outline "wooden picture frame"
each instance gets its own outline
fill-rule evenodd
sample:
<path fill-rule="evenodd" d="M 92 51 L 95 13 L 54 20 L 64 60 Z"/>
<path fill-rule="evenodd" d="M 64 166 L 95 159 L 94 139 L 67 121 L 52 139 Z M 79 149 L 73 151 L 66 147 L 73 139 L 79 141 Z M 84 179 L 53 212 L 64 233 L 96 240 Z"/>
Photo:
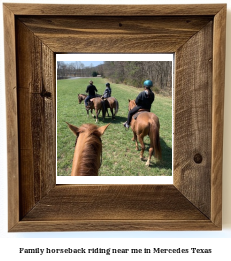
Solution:
<path fill-rule="evenodd" d="M 188 5 L 71 5 L 10 4 L 4 3 L 4 26 L 6 85 L 8 160 L 8 205 L 9 213 L 8 228 L 10 232 L 35 231 L 70 231 L 143 230 L 222 230 L 222 161 L 225 54 L 226 4 Z M 56 87 L 55 53 L 175 53 L 174 135 L 174 185 L 55 185 L 56 131 L 56 116 L 55 99 Z"/>

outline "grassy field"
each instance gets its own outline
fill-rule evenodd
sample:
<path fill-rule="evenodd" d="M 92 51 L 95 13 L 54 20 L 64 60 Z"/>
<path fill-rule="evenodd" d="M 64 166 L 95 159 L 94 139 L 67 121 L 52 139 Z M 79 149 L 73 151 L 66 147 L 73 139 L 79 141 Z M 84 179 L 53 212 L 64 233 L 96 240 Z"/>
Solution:
<path fill-rule="evenodd" d="M 111 116 L 105 118 L 104 123 L 100 113 L 98 126 L 102 126 L 110 122 L 112 122 L 102 137 L 103 147 L 103 157 L 99 175 L 102 176 L 172 176 L 172 101 L 171 97 L 165 97 L 155 94 L 155 100 L 152 106 L 152 111 L 159 117 L 160 123 L 160 133 L 162 153 L 163 158 L 161 162 L 156 161 L 153 156 L 150 167 L 145 166 L 145 162 L 140 160 L 139 156 L 140 152 L 135 150 L 135 143 L 131 140 L 133 136 L 131 129 L 125 130 L 122 124 L 126 121 L 128 112 L 128 99 L 135 99 L 142 89 L 139 89 L 121 84 L 111 84 L 112 92 L 112 96 L 118 100 L 119 104 L 119 110 L 115 120 L 111 120 Z M 74 152 L 75 138 L 65 122 L 75 125 L 79 127 L 84 123 L 91 123 L 95 124 L 95 119 L 90 115 L 88 119 L 84 104 L 78 104 L 78 93 L 85 93 L 90 78 L 80 78 L 78 79 L 57 80 L 57 175 L 62 176 L 69 176 L 71 172 L 72 163 Z M 107 80 L 100 78 L 93 78 L 94 84 L 97 88 L 99 94 L 103 94 Z M 144 156 L 147 160 L 149 145 L 149 138 L 145 137 L 144 141 L 146 146 Z"/>

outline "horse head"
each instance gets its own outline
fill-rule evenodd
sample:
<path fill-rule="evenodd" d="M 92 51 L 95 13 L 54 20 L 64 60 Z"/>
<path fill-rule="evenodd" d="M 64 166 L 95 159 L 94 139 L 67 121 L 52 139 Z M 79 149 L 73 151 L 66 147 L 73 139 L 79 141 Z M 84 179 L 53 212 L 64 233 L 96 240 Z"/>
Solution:
<path fill-rule="evenodd" d="M 73 159 L 71 176 L 97 176 L 101 164 L 102 146 L 102 142 L 100 137 L 102 136 L 107 128 L 110 124 L 110 123 L 104 126 L 98 127 L 92 124 L 84 124 L 80 127 L 77 127 L 68 123 L 67 123 L 70 129 L 76 137 L 76 143 L 74 155 Z"/>
<path fill-rule="evenodd" d="M 81 102 L 85 99 L 87 95 L 83 94 L 78 94 L 79 105 L 80 103 L 81 105 Z"/>
<path fill-rule="evenodd" d="M 128 109 L 129 111 L 135 107 L 136 105 L 135 100 L 130 100 L 129 98 L 128 102 L 129 100 L 129 104 Z"/>

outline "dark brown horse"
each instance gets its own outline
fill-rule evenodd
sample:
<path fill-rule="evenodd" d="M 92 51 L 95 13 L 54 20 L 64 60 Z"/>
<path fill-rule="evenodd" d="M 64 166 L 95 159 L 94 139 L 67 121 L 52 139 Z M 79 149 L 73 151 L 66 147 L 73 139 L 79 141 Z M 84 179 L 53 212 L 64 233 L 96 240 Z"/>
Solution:
<path fill-rule="evenodd" d="M 119 104 L 116 98 L 112 97 L 109 97 L 103 100 L 103 118 L 105 118 L 106 111 L 109 117 L 109 115 L 107 109 L 109 108 L 111 112 L 112 116 L 112 119 L 114 119 L 116 114 L 117 114 L 119 108 Z M 114 112 L 113 110 L 114 108 Z"/>
<path fill-rule="evenodd" d="M 86 99 L 85 98 L 88 96 L 85 94 L 78 94 L 78 98 L 79 102 L 80 105 L 82 101 Z"/>
<path fill-rule="evenodd" d="M 134 136 L 132 140 L 136 140 L 136 148 L 138 151 L 138 145 L 137 138 L 141 145 L 141 148 L 140 159 L 143 160 L 143 156 L 145 148 L 144 141 L 143 143 L 143 138 L 148 135 L 150 139 L 149 157 L 146 163 L 147 166 L 151 165 L 150 164 L 151 157 L 154 152 L 154 157 L 160 160 L 161 160 L 161 150 L 159 134 L 160 125 L 158 117 L 153 113 L 151 112 L 144 111 L 140 113 L 136 119 L 133 117 L 130 125 L 133 132 Z M 129 110 L 130 110 L 136 106 L 135 101 L 136 100 L 129 100 Z"/>
<path fill-rule="evenodd" d="M 98 176 L 98 171 L 101 165 L 102 149 L 102 144 L 101 137 L 109 125 L 110 124 L 100 127 L 98 127 L 92 124 L 85 124 L 80 127 L 79 128 L 71 124 L 67 123 L 69 127 L 76 136 L 76 143 L 74 155 L 73 159 L 71 176 Z"/>

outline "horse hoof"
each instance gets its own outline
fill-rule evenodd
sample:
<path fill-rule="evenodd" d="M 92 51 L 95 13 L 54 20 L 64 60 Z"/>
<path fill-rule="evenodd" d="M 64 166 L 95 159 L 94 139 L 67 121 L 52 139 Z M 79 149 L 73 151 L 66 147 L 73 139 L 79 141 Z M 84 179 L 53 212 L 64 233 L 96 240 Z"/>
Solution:
<path fill-rule="evenodd" d="M 149 167 L 150 165 L 149 161 L 148 163 L 147 161 L 145 165 Z"/>

